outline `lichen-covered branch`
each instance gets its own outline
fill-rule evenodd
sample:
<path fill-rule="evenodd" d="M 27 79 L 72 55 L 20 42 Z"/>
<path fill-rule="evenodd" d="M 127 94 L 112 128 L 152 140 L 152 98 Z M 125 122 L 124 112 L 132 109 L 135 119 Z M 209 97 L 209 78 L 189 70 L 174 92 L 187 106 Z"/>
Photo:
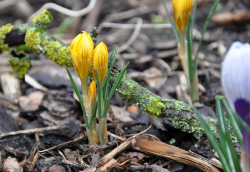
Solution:
<path fill-rule="evenodd" d="M 63 42 L 55 38 L 46 32 L 49 23 L 51 22 L 52 18 L 51 14 L 45 10 L 39 16 L 35 17 L 32 21 L 19 26 L 13 30 L 13 25 L 9 24 L 5 25 L 0 28 L 0 51 L 4 51 L 13 50 L 13 47 L 16 47 L 22 44 L 24 44 L 31 50 L 39 54 L 43 54 L 56 63 L 61 66 L 73 66 L 69 48 L 69 46 L 64 44 Z M 157 117 L 166 117 L 171 125 L 175 128 L 180 129 L 185 132 L 194 133 L 197 137 L 201 136 L 204 130 L 193 113 L 191 107 L 187 104 L 183 102 L 172 99 L 166 99 L 156 95 L 140 85 L 129 77 L 125 75 L 122 80 L 117 89 L 117 92 L 124 98 L 128 101 L 137 106 L 141 108 L 143 111 L 148 113 Z M 206 118 L 207 122 L 211 124 L 209 128 L 214 129 L 214 119 L 210 118 Z M 112 75 L 111 82 L 115 80 L 118 71 L 115 68 Z M 95 38 L 95 32 L 90 34 Z M 16 38 L 12 40 L 10 37 Z M 23 38 L 25 40 L 20 40 Z"/>

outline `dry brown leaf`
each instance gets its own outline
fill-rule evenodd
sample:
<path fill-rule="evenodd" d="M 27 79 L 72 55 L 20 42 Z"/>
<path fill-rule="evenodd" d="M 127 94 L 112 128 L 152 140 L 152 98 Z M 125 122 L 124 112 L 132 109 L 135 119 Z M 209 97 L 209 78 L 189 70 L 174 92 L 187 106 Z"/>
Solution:
<path fill-rule="evenodd" d="M 112 159 L 101 167 L 101 171 L 105 171 L 106 172 L 110 166 L 111 166 L 117 163 L 117 159 L 116 161 L 113 157 Z"/>
<path fill-rule="evenodd" d="M 21 96 L 19 99 L 19 103 L 22 109 L 26 111 L 34 111 L 38 109 L 40 105 L 44 95 L 44 92 L 40 91 L 36 91 L 31 93 L 27 96 Z"/>
<path fill-rule="evenodd" d="M 54 165 L 50 167 L 49 170 L 51 172 L 65 172 L 65 168 L 62 166 L 58 165 Z"/>
<path fill-rule="evenodd" d="M 115 117 L 123 122 L 133 121 L 133 120 L 130 115 L 130 113 L 122 108 L 117 106 L 111 105 L 111 108 Z"/>
<path fill-rule="evenodd" d="M 19 162 L 14 158 L 8 157 L 4 162 L 3 168 L 3 172 L 23 172 L 23 169 Z"/>
<path fill-rule="evenodd" d="M 134 113 L 134 114 L 138 114 L 139 110 L 137 106 L 131 105 L 132 106 L 128 106 L 127 109 L 128 111 Z"/>
<path fill-rule="evenodd" d="M 163 76 L 163 74 L 159 69 L 155 67 L 152 67 L 148 69 L 143 71 L 143 72 L 145 75 L 145 77 L 143 79 L 150 87 L 158 89 L 164 84 L 167 79 L 167 78 Z"/>
<path fill-rule="evenodd" d="M 212 21 L 219 24 L 225 24 L 238 23 L 250 21 L 250 13 L 244 10 L 238 10 L 234 12 L 227 12 L 216 14 L 212 17 Z"/>
<path fill-rule="evenodd" d="M 134 146 L 138 146 L 140 149 L 144 151 L 152 154 L 158 156 L 164 157 L 170 159 L 192 166 L 194 166 L 204 171 L 209 172 L 218 172 L 220 171 L 206 161 L 205 161 L 192 156 L 186 151 L 177 147 L 155 140 L 146 136 L 141 135 L 141 136 L 136 137 L 136 141 L 134 145 Z"/>

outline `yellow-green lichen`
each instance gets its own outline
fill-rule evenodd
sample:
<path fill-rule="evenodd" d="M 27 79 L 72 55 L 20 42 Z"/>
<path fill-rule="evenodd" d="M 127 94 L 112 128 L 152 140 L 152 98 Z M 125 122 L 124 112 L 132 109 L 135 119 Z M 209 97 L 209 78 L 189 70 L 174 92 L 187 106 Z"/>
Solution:
<path fill-rule="evenodd" d="M 179 129 L 184 132 L 190 133 L 194 133 L 194 136 L 198 139 L 202 136 L 204 132 L 204 128 L 202 126 L 200 122 L 193 119 L 187 118 L 181 118 L 181 119 L 176 117 L 175 115 L 172 115 L 172 123 L 174 127 L 174 128 Z"/>
<path fill-rule="evenodd" d="M 133 87 L 135 86 L 131 83 L 128 83 L 128 87 L 131 89 L 135 88 Z"/>
<path fill-rule="evenodd" d="M 45 55 L 49 57 L 49 59 L 50 59 L 55 62 L 60 66 L 72 66 L 72 62 L 70 54 L 70 50 L 69 47 L 63 45 L 58 41 L 44 40 L 42 43 L 43 46 L 45 51 Z"/>
<path fill-rule="evenodd" d="M 13 25 L 9 23 L 10 24 L 7 24 L 1 27 L 0 30 L 0 53 L 4 51 L 7 51 L 8 49 L 8 45 L 4 43 L 4 39 L 5 39 L 7 34 L 12 31 L 14 26 Z"/>
<path fill-rule="evenodd" d="M 53 18 L 50 12 L 49 13 L 46 9 L 44 10 L 37 16 L 32 19 L 32 23 L 33 22 L 36 24 L 43 24 L 48 25 L 53 19 Z"/>
<path fill-rule="evenodd" d="M 180 112 L 184 110 L 189 110 L 191 112 L 192 111 L 191 106 L 189 108 L 186 103 L 179 101 L 175 101 L 175 110 L 178 112 Z"/>
<path fill-rule="evenodd" d="M 23 79 L 24 75 L 27 74 L 28 71 L 31 66 L 30 61 L 31 61 L 31 57 L 28 57 L 28 56 L 20 58 L 14 57 L 10 55 L 9 54 L 8 60 L 10 65 L 13 70 L 14 74 L 15 74 L 16 78 L 21 79 Z"/>
<path fill-rule="evenodd" d="M 157 116 L 159 116 L 161 114 L 161 110 L 162 108 L 166 108 L 165 105 L 156 98 L 154 97 L 150 97 L 150 106 L 146 106 L 146 111 L 151 114 Z"/>
<path fill-rule="evenodd" d="M 36 51 L 38 50 L 38 46 L 40 46 L 41 42 L 41 40 L 40 33 L 33 30 L 34 29 L 30 29 L 26 32 L 25 39 L 26 40 L 24 40 L 27 47 L 31 50 Z"/>
<path fill-rule="evenodd" d="M 130 98 L 132 97 L 129 91 L 126 91 L 125 96 L 126 100 L 132 99 Z"/>

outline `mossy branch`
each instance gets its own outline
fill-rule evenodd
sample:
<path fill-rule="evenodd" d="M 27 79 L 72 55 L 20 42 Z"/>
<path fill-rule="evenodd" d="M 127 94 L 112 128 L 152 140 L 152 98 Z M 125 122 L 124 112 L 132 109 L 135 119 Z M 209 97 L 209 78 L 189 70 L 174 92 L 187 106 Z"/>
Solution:
<path fill-rule="evenodd" d="M 36 17 L 31 21 L 19 26 L 15 29 L 13 29 L 13 25 L 9 24 L 5 25 L 0 28 L 0 51 L 4 51 L 13 50 L 13 48 L 19 45 L 24 44 L 31 50 L 39 54 L 43 54 L 56 63 L 61 66 L 65 66 L 72 67 L 73 65 L 70 53 L 69 46 L 65 44 L 61 41 L 55 38 L 46 32 L 49 23 L 51 22 L 52 18 L 51 14 L 46 10 Z M 129 102 L 141 108 L 143 111 L 148 113 L 157 117 L 164 117 L 168 119 L 170 125 L 175 128 L 180 129 L 183 131 L 196 134 L 194 136 L 200 137 L 203 133 L 203 129 L 193 112 L 190 106 L 183 102 L 177 100 L 171 99 L 166 99 L 156 95 L 140 85 L 136 82 L 126 75 L 125 74 L 116 91 L 118 92 L 120 96 L 124 98 Z M 206 121 L 211 124 L 209 128 L 215 128 L 213 118 L 207 118 Z M 111 82 L 115 80 L 118 70 L 114 68 L 112 75 Z M 96 38 L 96 32 L 91 33 L 94 39 Z"/>

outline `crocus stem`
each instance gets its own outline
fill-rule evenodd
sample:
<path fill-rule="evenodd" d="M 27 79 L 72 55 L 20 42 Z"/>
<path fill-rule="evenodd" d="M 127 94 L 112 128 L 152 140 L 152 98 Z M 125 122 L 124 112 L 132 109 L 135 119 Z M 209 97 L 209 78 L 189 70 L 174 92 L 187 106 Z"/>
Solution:
<path fill-rule="evenodd" d="M 185 40 L 184 33 L 180 32 L 179 31 L 180 44 L 179 42 L 178 48 L 178 52 L 181 59 L 181 63 L 185 73 L 188 79 L 189 77 L 188 63 L 187 58 L 185 44 Z"/>
<path fill-rule="evenodd" d="M 93 145 L 98 144 L 99 140 L 98 138 L 98 134 L 96 130 L 96 119 L 94 119 L 92 123 L 91 123 L 89 128 L 85 129 L 87 130 L 87 135 L 89 142 L 90 145 Z M 90 122 L 90 117 L 89 120 Z"/>
<path fill-rule="evenodd" d="M 199 100 L 198 89 L 198 77 L 197 72 L 196 72 L 193 78 L 190 82 L 190 93 L 192 101 L 198 101 Z"/>
<path fill-rule="evenodd" d="M 243 147 L 241 157 L 241 164 L 242 172 L 250 172 L 250 136 L 246 130 L 245 131 L 244 127 L 241 127 L 241 130 L 243 138 Z"/>
<path fill-rule="evenodd" d="M 102 117 L 99 121 L 98 131 L 100 144 L 103 145 L 109 142 L 108 138 L 107 127 L 107 119 L 105 116 L 103 119 Z"/>

